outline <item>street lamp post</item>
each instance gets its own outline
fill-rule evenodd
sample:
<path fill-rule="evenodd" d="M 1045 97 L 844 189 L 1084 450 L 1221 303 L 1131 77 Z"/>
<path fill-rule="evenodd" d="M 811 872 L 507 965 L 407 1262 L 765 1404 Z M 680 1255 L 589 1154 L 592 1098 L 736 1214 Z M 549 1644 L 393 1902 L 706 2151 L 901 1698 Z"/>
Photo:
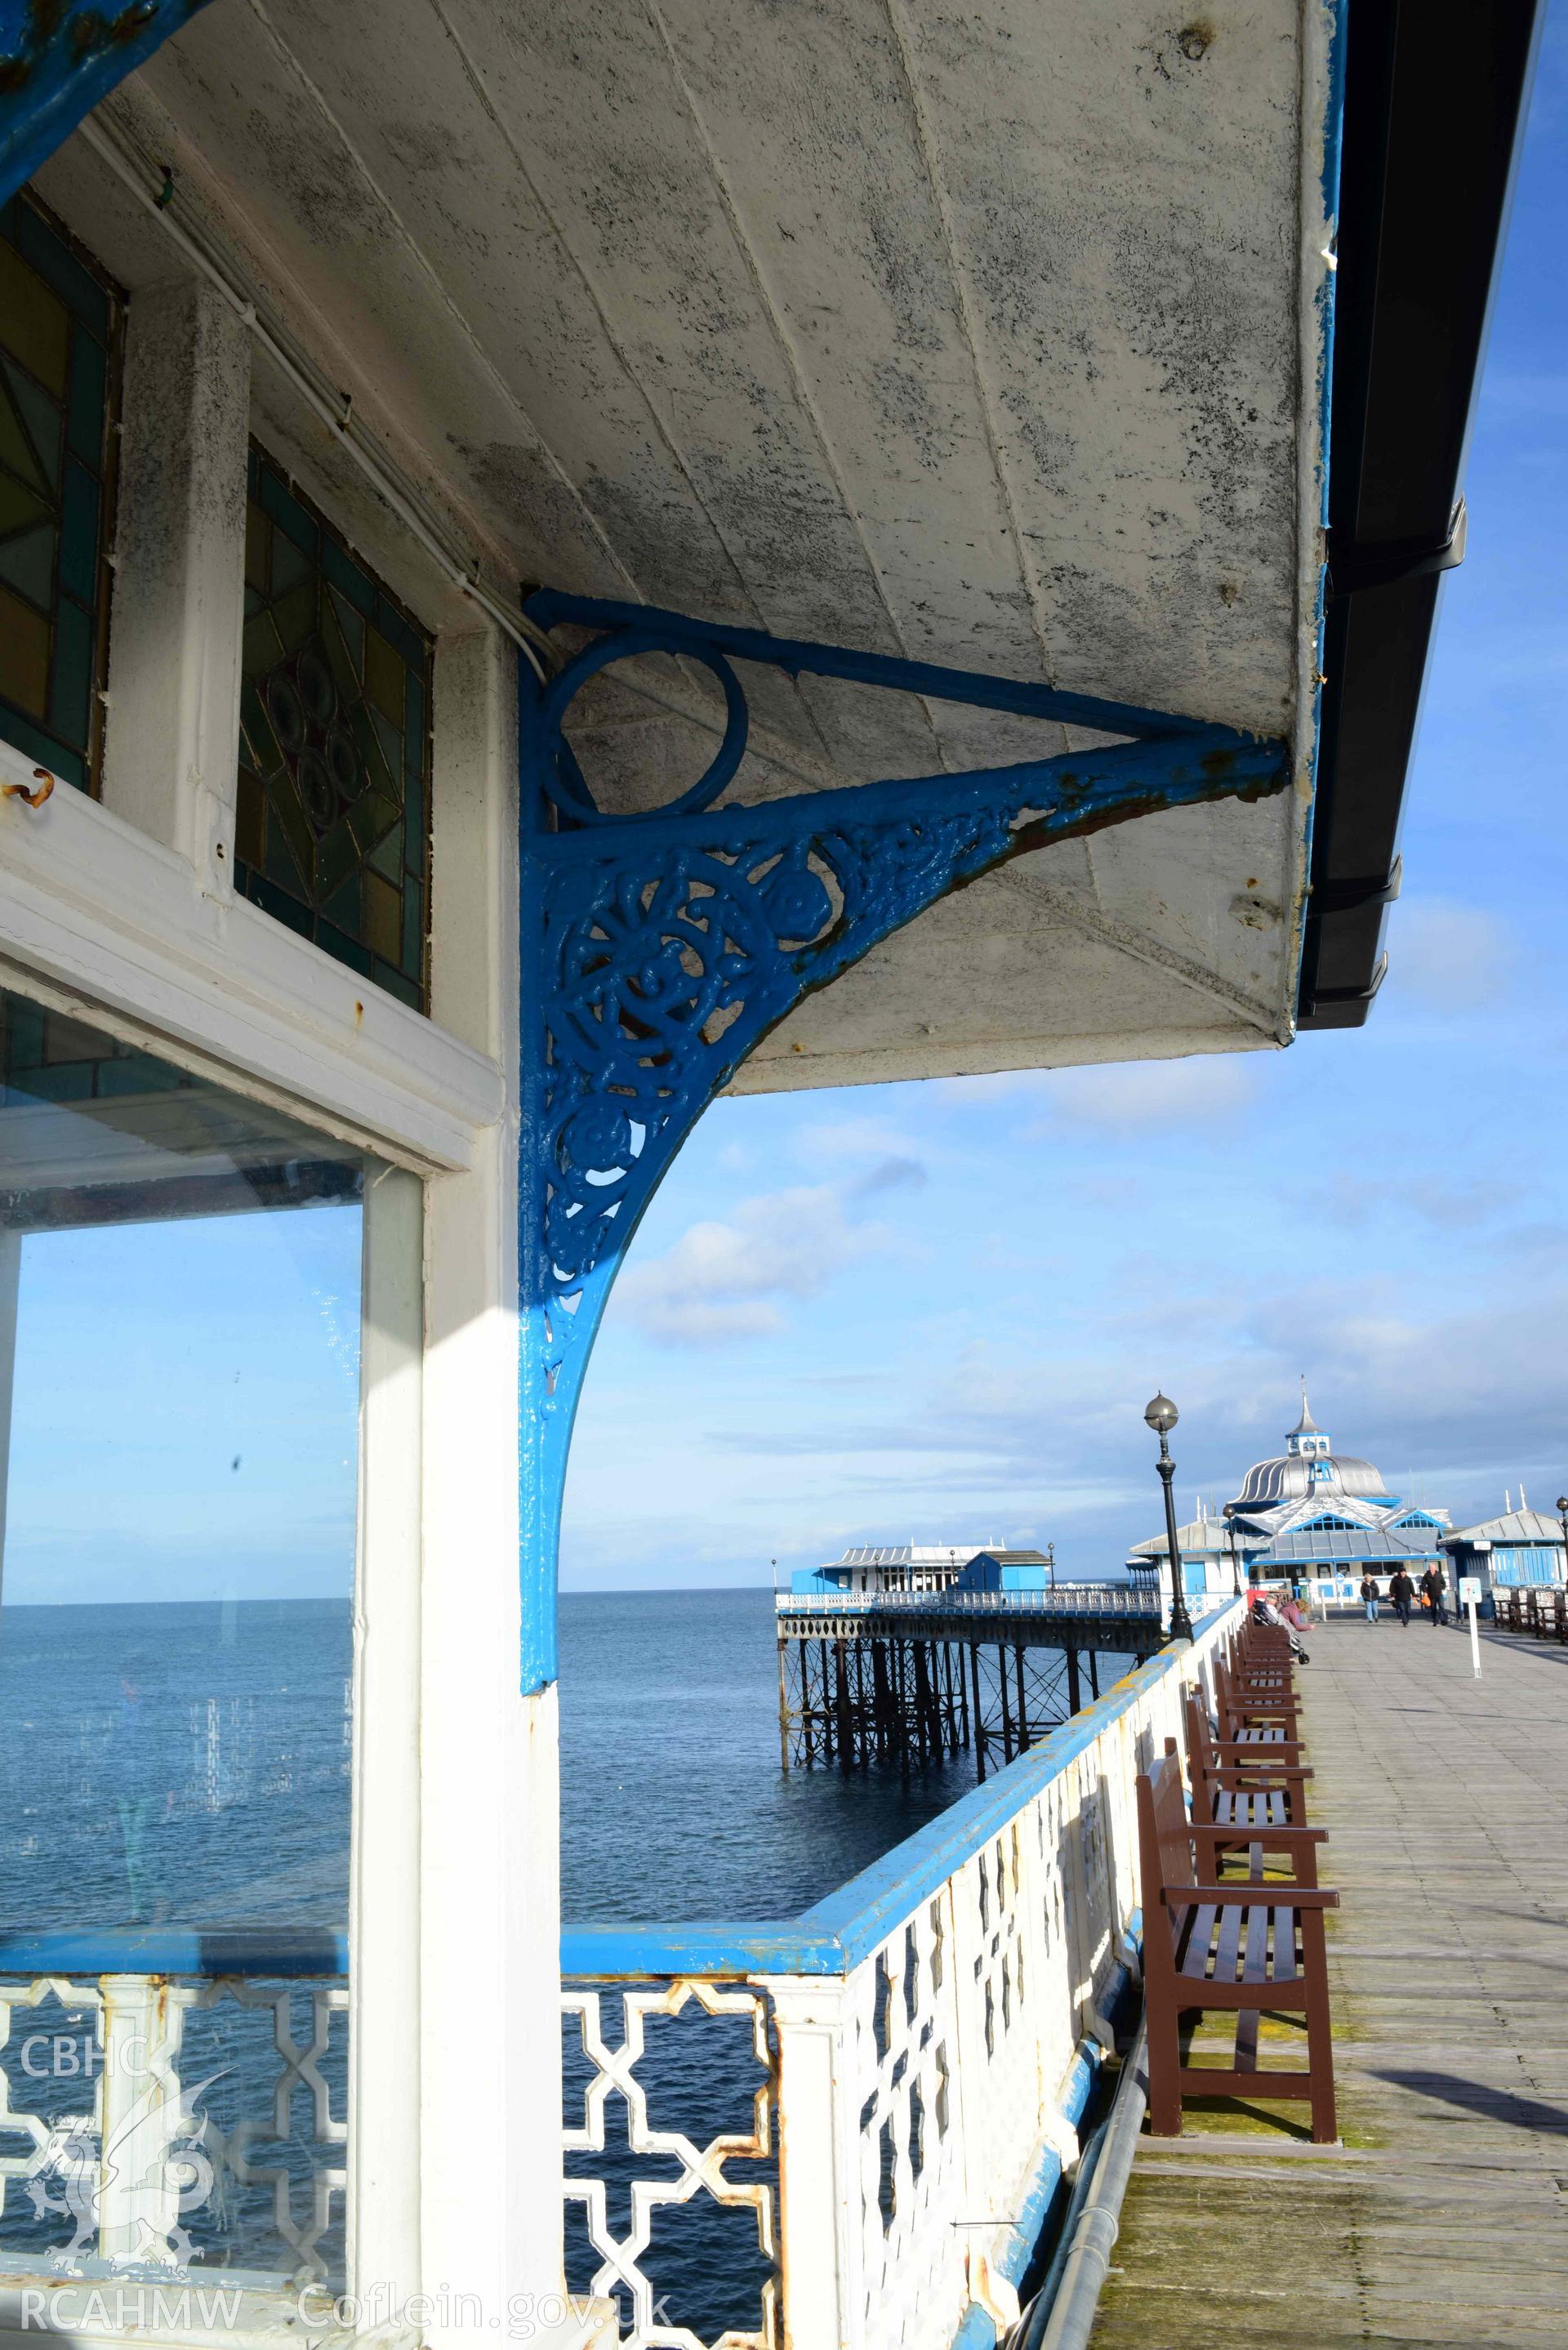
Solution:
<path fill-rule="evenodd" d="M 1160 1451 L 1157 1467 L 1163 1487 L 1168 1552 L 1172 1576 L 1172 1595 L 1169 1638 L 1191 1639 L 1192 1627 L 1184 1592 L 1173 1495 L 1173 1482 L 1176 1465 L 1168 1451 L 1168 1435 L 1179 1418 L 1174 1403 L 1160 1391 L 1146 1408 L 1145 1421 L 1158 1435 Z"/>
<path fill-rule="evenodd" d="M 1565 1585 L 1568 1585 L 1568 1495 L 1558 1496 L 1556 1506 L 1563 1532 L 1564 1548 L 1563 1573 Z"/>
<path fill-rule="evenodd" d="M 1223 1513 L 1227 1525 L 1232 1568 L 1232 1580 L 1233 1596 L 1240 1598 L 1241 1595 L 1239 1570 L 1234 1503 L 1228 1503 L 1223 1506 Z"/>

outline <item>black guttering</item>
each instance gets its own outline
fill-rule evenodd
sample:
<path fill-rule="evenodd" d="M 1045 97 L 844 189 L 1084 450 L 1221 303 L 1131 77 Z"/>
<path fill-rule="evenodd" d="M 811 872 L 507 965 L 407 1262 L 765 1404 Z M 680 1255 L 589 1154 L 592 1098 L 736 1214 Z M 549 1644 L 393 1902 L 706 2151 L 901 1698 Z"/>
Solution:
<path fill-rule="evenodd" d="M 1362 1024 L 1380 978 L 1384 907 L 1397 889 L 1397 832 L 1442 572 L 1463 556 L 1462 470 L 1542 8 L 1524 0 L 1348 0 L 1329 463 L 1330 577 L 1314 849 L 1298 1003 L 1299 1025 L 1315 1029 Z"/>

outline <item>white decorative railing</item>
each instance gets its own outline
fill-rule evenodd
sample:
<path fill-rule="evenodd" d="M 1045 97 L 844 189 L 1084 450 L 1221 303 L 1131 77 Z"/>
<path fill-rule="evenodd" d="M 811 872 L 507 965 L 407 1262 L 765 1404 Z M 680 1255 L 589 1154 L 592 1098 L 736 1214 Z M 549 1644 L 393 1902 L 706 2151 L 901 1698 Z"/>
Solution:
<path fill-rule="evenodd" d="M 906 1590 L 775 1595 L 775 1607 L 778 1616 L 901 1612 L 965 1616 L 974 1615 L 1117 1616 L 1158 1618 L 1162 1607 L 1161 1595 L 1154 1586 L 1105 1585 L 1101 1586 L 1064 1586 L 1034 1591 Z"/>
<path fill-rule="evenodd" d="M 322 2281 L 332 2272 L 324 2243 L 343 2217 L 348 2128 L 344 2107 L 348 1996 L 342 1939 L 261 1932 L 224 1938 L 156 1929 L 0 1935 L 0 1971 L 26 1979 L 0 1981 L 0 2262 L 11 2270 L 34 2263 L 54 2274 L 183 2271 L 205 2254 L 254 2270 L 260 2239 L 278 2284 Z M 223 2052 L 191 2047 L 189 2026 L 223 2005 L 270 2018 L 270 2030 L 231 2032 Z M 242 2189 L 265 2212 L 236 2243 L 231 2206 Z M 322 2066 L 331 2054 L 338 2099 Z"/>
<path fill-rule="evenodd" d="M 569 2050 L 587 2085 L 566 2137 L 568 2154 L 601 2156 L 596 2173 L 567 2176 L 568 2217 L 598 2260 L 591 2288 L 630 2304 L 628 2350 L 697 2345 L 702 2334 L 660 2296 L 659 2259 L 648 2257 L 660 2205 L 750 2206 L 762 2275 L 753 2310 L 726 2310 L 705 2332 L 734 2350 L 931 2350 L 990 2342 L 1018 2316 L 1018 2285 L 1110 2034 L 1106 2014 L 1126 1985 L 1137 1924 L 1134 1779 L 1181 1730 L 1180 1705 L 1241 1608 L 1232 1601 L 1201 1620 L 1192 1642 L 1169 1648 L 839 1891 L 796 1919 L 756 1924 L 568 1929 L 561 1950 Z M 748 2018 L 757 2073 L 751 2132 L 660 2128 L 659 2087 L 639 2077 L 648 2017 L 693 2012 Z M 625 2109 L 625 2142 L 612 2151 L 607 2116 L 618 2099 Z M 630 2209 L 618 2230 L 610 2219 L 611 2178 Z"/>

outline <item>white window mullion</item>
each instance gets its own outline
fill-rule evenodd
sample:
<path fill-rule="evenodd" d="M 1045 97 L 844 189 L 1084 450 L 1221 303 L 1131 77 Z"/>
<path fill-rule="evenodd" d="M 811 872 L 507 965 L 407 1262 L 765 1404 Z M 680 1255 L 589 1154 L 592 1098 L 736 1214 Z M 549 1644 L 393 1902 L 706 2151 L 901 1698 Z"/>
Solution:
<path fill-rule="evenodd" d="M 364 1200 L 359 1512 L 355 1605 L 353 1826 L 351 1853 L 348 2277 L 366 2327 L 388 2323 L 420 2289 L 420 1777 L 421 1492 L 421 1358 L 423 1340 L 423 1185 L 407 1170 L 371 1162 Z"/>

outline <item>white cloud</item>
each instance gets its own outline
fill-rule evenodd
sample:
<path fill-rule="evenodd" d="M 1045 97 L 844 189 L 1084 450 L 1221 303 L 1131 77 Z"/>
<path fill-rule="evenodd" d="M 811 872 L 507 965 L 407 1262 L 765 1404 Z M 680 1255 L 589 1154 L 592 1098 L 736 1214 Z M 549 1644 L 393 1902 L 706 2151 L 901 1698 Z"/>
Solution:
<path fill-rule="evenodd" d="M 1507 989 L 1513 960 L 1511 942 L 1502 925 L 1484 909 L 1434 898 L 1397 909 L 1389 928 L 1389 1000 L 1405 997 L 1435 1011 L 1469 1011 L 1496 1001 Z"/>
<path fill-rule="evenodd" d="M 1070 1121 L 1105 1133 L 1120 1133 L 1200 1122 L 1214 1114 L 1235 1108 L 1248 1100 L 1255 1090 L 1255 1073 L 1237 1055 L 1204 1055 L 1174 1060 L 1115 1064 L 1054 1072 L 1042 1090 L 1056 1122 Z"/>
<path fill-rule="evenodd" d="M 819 1121 L 804 1127 L 794 1139 L 794 1157 L 804 1165 L 813 1169 L 863 1159 L 910 1158 L 919 1147 L 911 1136 L 887 1118 L 872 1115 L 851 1115 L 836 1120 Z"/>
<path fill-rule="evenodd" d="M 730 1220 L 694 1223 L 665 1254 L 647 1263 L 633 1263 L 621 1274 L 615 1294 L 616 1305 L 646 1336 L 664 1344 L 708 1347 L 776 1333 L 785 1326 L 779 1301 L 812 1299 L 846 1265 L 883 1245 L 880 1227 L 853 1222 L 846 1214 L 844 1187 L 824 1184 L 759 1195 L 737 1208 Z"/>

